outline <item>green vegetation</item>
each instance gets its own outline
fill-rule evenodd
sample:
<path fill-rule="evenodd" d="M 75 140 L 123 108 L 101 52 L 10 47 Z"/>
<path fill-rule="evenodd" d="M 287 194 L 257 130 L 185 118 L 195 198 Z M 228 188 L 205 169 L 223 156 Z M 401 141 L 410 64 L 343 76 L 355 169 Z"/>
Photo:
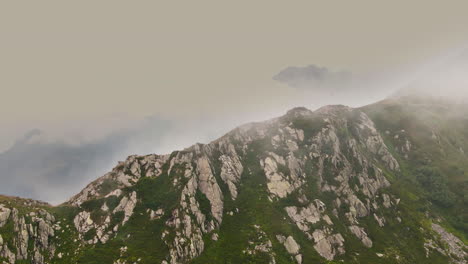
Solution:
<path fill-rule="evenodd" d="M 113 190 L 114 190 L 119 187 L 117 182 L 115 180 L 111 179 L 105 179 L 100 186 L 99 193 L 101 195 L 105 195 L 109 193 Z"/>
<path fill-rule="evenodd" d="M 423 167 L 419 169 L 418 168 L 416 178 L 419 183 L 427 193 L 429 200 L 435 203 L 440 206 L 445 207 L 450 207 L 454 205 L 456 201 L 455 198 L 455 194 L 450 191 L 448 187 L 448 179 L 441 174 L 437 169 L 425 167 Z"/>
<path fill-rule="evenodd" d="M 303 263 L 331 264 L 342 263 L 358 264 L 377 263 L 401 264 L 406 263 L 421 263 L 442 264 L 448 263 L 447 257 L 432 249 L 427 255 L 423 243 L 432 238 L 431 221 L 436 221 L 466 243 L 468 230 L 468 183 L 466 173 L 468 169 L 468 120 L 444 108 L 386 102 L 361 108 L 374 122 L 388 149 L 400 164 L 401 171 L 391 171 L 386 168 L 380 158 L 369 152 L 361 141 L 370 130 L 359 131 L 356 126 L 362 117 L 360 111 L 337 111 L 342 117 L 330 121 L 338 135 L 340 152 L 336 152 L 334 142 L 324 142 L 319 146 L 311 146 L 312 140 L 327 125 L 322 112 L 304 116 L 285 115 L 278 123 L 268 124 L 264 137 L 257 138 L 253 129 L 243 135 L 254 140 L 246 145 L 232 135 L 230 141 L 239 155 L 243 168 L 242 177 L 237 185 L 238 197 L 233 201 L 227 184 L 221 179 L 221 151 L 215 147 L 208 150 L 209 154 L 188 150 L 171 154 L 172 158 L 180 154 L 193 154 L 194 159 L 207 154 L 214 176 L 223 194 L 223 221 L 219 228 L 203 234 L 204 252 L 190 264 L 269 263 L 273 253 L 277 264 L 292 264 L 296 262 L 277 239 L 275 235 L 293 236 L 301 248 Z M 168 259 L 169 247 L 162 238 L 163 231 L 170 244 L 178 232 L 184 232 L 187 226 L 178 229 L 165 223 L 173 220 L 173 210 L 180 208 L 181 191 L 189 181 L 184 175 L 187 168 L 196 168 L 196 162 L 185 159 L 186 163 L 165 163 L 159 177 L 145 177 L 146 171 L 140 167 L 141 177 L 133 186 L 122 188 L 123 196 L 104 196 L 119 186 L 115 180 L 105 179 L 98 189 L 98 198 L 89 200 L 77 207 L 66 204 L 56 207 L 39 204 L 32 205 L 30 200 L 0 196 L 0 203 L 17 208 L 19 216 L 25 216 L 26 223 L 37 229 L 38 225 L 29 214 L 43 208 L 54 215 L 60 227 L 49 240 L 57 246 L 57 252 L 64 253 L 63 258 L 53 258 L 50 263 L 64 264 L 68 263 L 111 264 L 119 258 L 127 263 L 159 263 Z M 272 152 L 286 158 L 291 154 L 286 142 L 272 143 L 272 138 L 285 125 L 304 131 L 305 140 L 297 142 L 299 149 L 293 153 L 300 161 L 304 173 L 302 187 L 283 198 L 272 197 L 267 188 L 267 179 L 259 162 Z M 314 241 L 298 228 L 285 211 L 286 206 L 304 207 L 303 196 L 310 202 L 319 199 L 325 203 L 325 213 L 334 222 L 332 234 L 340 233 L 345 239 L 345 254 L 327 262 L 314 248 Z M 364 228 L 374 245 L 368 249 L 349 229 L 350 223 L 346 215 L 352 207 L 342 201 L 337 211 L 333 211 L 337 199 L 347 200 L 346 194 L 332 191 L 322 191 L 320 180 L 337 187 L 345 176 L 349 178 L 349 186 L 364 204 L 373 204 L 363 191 L 358 174 L 367 173 L 372 180 L 377 180 L 380 170 L 391 183 L 390 187 L 380 189 L 377 197 L 378 205 L 369 216 L 358 218 L 358 225 Z M 107 243 L 87 244 L 80 241 L 73 221 L 76 215 L 83 210 L 90 212 L 93 223 L 102 224 L 108 215 L 112 216 L 108 229 L 118 225 L 118 230 Z M 122 226 L 125 215 L 123 211 L 112 213 L 123 197 L 133 192 L 137 192 L 137 203 L 129 220 Z M 212 204 L 205 194 L 197 189 L 194 197 L 206 219 L 205 225 L 215 218 L 211 214 Z M 0 230 L 5 245 L 15 252 L 16 236 L 14 224 L 10 219 Z M 387 208 L 383 206 L 383 194 L 400 199 L 398 205 Z M 287 178 L 291 173 L 289 166 L 278 163 L 278 171 Z M 149 210 L 163 209 L 164 213 L 159 219 L 150 219 Z M 84 240 L 94 239 L 97 230 L 93 228 L 81 236 Z M 310 225 L 311 230 L 324 228 L 328 225 L 322 220 Z M 258 251 L 255 246 L 270 244 L 269 252 Z M 380 227 L 373 214 L 385 218 L 385 225 Z M 320 148 L 322 156 L 310 155 L 314 147 Z M 346 160 L 338 162 L 331 161 L 335 154 Z M 115 168 L 130 173 L 123 163 Z M 367 159 L 367 163 L 357 158 L 355 151 Z M 27 249 L 33 250 L 35 243 L 31 238 Z M 441 249 L 447 245 L 434 241 Z M 351 169 L 343 171 L 346 164 L 351 164 Z M 100 210 L 105 203 L 109 210 Z M 348 145 L 356 141 L 355 149 Z M 31 263 L 29 259 L 16 263 Z"/>
<path fill-rule="evenodd" d="M 207 195 L 203 194 L 200 190 L 197 190 L 195 196 L 195 197 L 198 202 L 200 207 L 200 211 L 206 216 L 208 217 L 207 220 L 210 221 L 211 219 L 211 204 L 209 200 L 206 196 Z"/>
<path fill-rule="evenodd" d="M 465 113 L 455 106 L 429 103 L 423 104 L 415 102 L 411 97 L 408 102 L 393 101 L 380 103 L 368 106 L 363 109 L 374 121 L 381 134 L 384 136 L 386 144 L 393 149 L 393 155 L 397 157 L 404 170 L 401 180 L 406 184 L 401 187 L 405 190 L 411 190 L 410 196 L 421 206 L 421 210 L 429 213 L 434 218 L 444 218 L 443 226 L 466 242 L 468 238 L 468 212 L 467 208 L 468 176 L 464 171 L 468 171 L 468 157 L 463 150 L 468 150 L 468 121 L 465 117 Z M 402 151 L 407 139 L 411 144 L 411 150 L 407 153 Z"/>

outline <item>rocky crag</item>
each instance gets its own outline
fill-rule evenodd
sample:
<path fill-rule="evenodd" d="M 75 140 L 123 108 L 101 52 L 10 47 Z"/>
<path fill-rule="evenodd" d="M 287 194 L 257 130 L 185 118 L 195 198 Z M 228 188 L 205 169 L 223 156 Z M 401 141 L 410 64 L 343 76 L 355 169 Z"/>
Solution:
<path fill-rule="evenodd" d="M 90 184 L 67 202 L 57 207 L 34 201 L 11 197 L 0 197 L 0 263 L 157 263 L 166 264 L 189 263 L 408 263 L 467 263 L 466 229 L 456 212 L 466 207 L 463 195 L 467 180 L 464 170 L 467 166 L 468 121 L 445 105 L 423 104 L 393 99 L 358 109 L 341 106 L 327 106 L 313 112 L 304 108 L 291 109 L 286 115 L 268 121 L 241 126 L 209 144 L 200 144 L 166 155 L 130 156 L 111 171 Z M 448 124 L 456 122 L 448 133 L 444 124 L 427 122 L 439 118 Z M 431 191 L 433 181 L 438 181 L 440 195 Z M 413 108 L 424 114 L 414 115 Z"/>

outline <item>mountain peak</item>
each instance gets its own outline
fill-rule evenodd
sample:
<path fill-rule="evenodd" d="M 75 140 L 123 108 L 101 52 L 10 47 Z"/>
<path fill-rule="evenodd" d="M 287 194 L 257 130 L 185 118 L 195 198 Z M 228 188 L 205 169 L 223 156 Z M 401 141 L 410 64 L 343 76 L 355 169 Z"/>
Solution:
<path fill-rule="evenodd" d="M 312 111 L 308 109 L 305 107 L 296 107 L 291 109 L 285 114 L 288 116 L 296 117 L 305 116 L 312 114 Z"/>
<path fill-rule="evenodd" d="M 351 107 L 343 105 L 328 105 L 322 107 L 315 111 L 318 113 L 327 114 L 338 114 L 346 112 L 349 112 L 353 110 Z"/>
<path fill-rule="evenodd" d="M 331 261 L 351 263 L 449 263 L 462 264 L 466 256 L 464 243 L 442 227 L 456 220 L 439 215 L 439 211 L 427 212 L 432 203 L 443 205 L 444 211 L 461 210 L 454 197 L 463 197 L 464 193 L 452 193 L 442 175 L 427 163 L 444 169 L 448 154 L 451 162 L 447 172 L 463 179 L 468 140 L 457 140 L 444 134 L 446 130 L 421 121 L 416 111 L 403 114 L 382 103 L 356 109 L 341 105 L 325 106 L 313 112 L 303 107 L 294 108 L 281 117 L 262 122 L 246 124 L 207 144 L 200 144 L 166 155 L 133 155 L 90 184 L 66 203 L 57 207 L 49 207 L 7 202 L 0 198 L 0 261 L 28 260 L 34 263 L 159 263 L 163 264 L 234 263 L 327 263 Z M 450 136 L 467 132 L 462 121 L 451 122 Z M 422 180 L 426 189 L 420 189 L 413 179 Z M 438 118 L 438 125 L 451 121 Z M 437 116 L 435 111 L 430 113 L 431 121 Z M 422 195 L 427 190 L 431 195 Z"/>

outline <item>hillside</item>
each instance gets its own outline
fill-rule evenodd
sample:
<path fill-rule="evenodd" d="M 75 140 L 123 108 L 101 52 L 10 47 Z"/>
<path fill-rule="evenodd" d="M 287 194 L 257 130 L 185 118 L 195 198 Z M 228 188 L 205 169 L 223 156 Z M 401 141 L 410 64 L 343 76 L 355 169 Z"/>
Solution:
<path fill-rule="evenodd" d="M 466 106 L 426 98 L 398 97 L 355 109 L 344 106 L 327 106 L 313 112 L 305 108 L 295 108 L 279 118 L 241 126 L 209 144 L 199 144 L 165 155 L 130 156 L 111 171 L 90 184 L 64 204 L 54 207 L 38 202 L 11 197 L 0 197 L 0 262 L 9 263 L 172 263 L 274 263 L 466 263 L 468 234 L 467 218 L 468 168 L 468 112 Z"/>

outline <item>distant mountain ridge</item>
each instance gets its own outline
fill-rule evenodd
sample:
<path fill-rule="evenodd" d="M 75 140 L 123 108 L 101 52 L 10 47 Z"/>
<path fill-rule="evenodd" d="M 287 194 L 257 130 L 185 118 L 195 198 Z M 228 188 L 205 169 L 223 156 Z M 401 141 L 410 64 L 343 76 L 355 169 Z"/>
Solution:
<path fill-rule="evenodd" d="M 468 119 L 463 106 L 413 97 L 397 97 L 360 108 L 352 108 L 340 105 L 327 106 L 313 112 L 303 107 L 291 109 L 283 116 L 266 121 L 247 124 L 237 128 L 209 144 L 199 144 L 165 155 L 130 156 L 108 173 L 94 181 L 67 202 L 57 207 L 13 197 L 0 197 L 0 261 L 7 263 L 172 263 L 299 263 L 467 263 L 467 201 L 464 197 L 468 190 Z"/>
<path fill-rule="evenodd" d="M 82 141 L 76 140 L 63 140 L 38 129 L 33 129 L 17 139 L 15 143 L 8 149 L 0 153 L 0 172 L 1 178 L 0 193 L 10 195 L 17 195 L 35 199 L 42 199 L 55 204 L 60 203 L 70 197 L 70 193 L 78 192 L 83 186 L 100 174 L 111 168 L 119 158 L 126 157 L 128 152 L 132 153 L 140 151 L 150 151 L 152 145 L 158 145 L 162 137 L 167 134 L 171 126 L 169 122 L 155 118 L 147 118 L 143 123 L 126 129 L 118 129 L 101 137 Z"/>

